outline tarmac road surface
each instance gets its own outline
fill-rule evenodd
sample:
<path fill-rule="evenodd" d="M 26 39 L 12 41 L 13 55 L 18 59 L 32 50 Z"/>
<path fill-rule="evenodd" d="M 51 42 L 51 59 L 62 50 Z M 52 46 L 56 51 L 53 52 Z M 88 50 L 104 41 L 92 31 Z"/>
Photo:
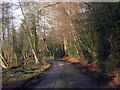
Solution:
<path fill-rule="evenodd" d="M 106 87 L 105 83 L 102 82 L 97 80 L 93 77 L 86 74 L 79 70 L 78 68 L 71 64 L 67 62 L 59 61 L 51 60 L 47 60 L 47 62 L 49 62 L 53 63 L 53 65 L 50 69 L 49 71 L 45 72 L 45 76 L 44 79 L 43 79 L 39 82 L 34 85 L 29 87 L 30 88 L 104 88 Z"/>

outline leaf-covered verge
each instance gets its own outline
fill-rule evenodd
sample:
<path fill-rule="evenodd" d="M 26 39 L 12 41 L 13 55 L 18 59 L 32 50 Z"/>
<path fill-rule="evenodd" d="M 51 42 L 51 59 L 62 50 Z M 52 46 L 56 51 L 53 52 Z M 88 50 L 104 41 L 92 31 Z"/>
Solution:
<path fill-rule="evenodd" d="M 120 70 L 116 69 L 118 70 L 115 70 L 112 72 L 103 73 L 100 69 L 95 63 L 91 63 L 89 64 L 85 61 L 78 59 L 80 58 L 72 57 L 73 58 L 68 57 L 64 57 L 62 58 L 58 58 L 54 60 L 57 60 L 66 61 L 80 68 L 82 72 L 86 72 L 86 73 L 95 77 L 95 78 L 104 82 L 107 82 L 109 87 L 118 88 L 120 88 L 120 75 L 118 74 L 114 74 L 117 73 L 120 71 Z"/>

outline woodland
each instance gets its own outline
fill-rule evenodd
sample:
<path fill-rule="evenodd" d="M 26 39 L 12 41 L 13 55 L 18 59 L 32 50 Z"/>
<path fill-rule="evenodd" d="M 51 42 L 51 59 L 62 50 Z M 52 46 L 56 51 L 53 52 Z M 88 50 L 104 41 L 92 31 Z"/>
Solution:
<path fill-rule="evenodd" d="M 111 87 L 115 87 L 120 86 L 120 2 L 98 2 L 100 3 L 94 2 L 27 2 L 9 3 L 3 2 L 5 3 L 0 3 L 0 48 L 0 59 L 2 70 L 3 78 L 3 83 L 12 82 L 17 80 L 26 79 L 43 72 L 47 68 L 49 68 L 51 64 L 42 60 L 67 60 L 71 62 L 77 61 L 78 64 L 79 62 L 82 66 L 91 67 L 91 71 L 96 72 L 100 72 L 112 78 L 112 82 L 110 82 Z M 17 76 L 13 75 L 13 73 L 20 74 Z M 19 73 L 24 73 L 22 75 Z"/>

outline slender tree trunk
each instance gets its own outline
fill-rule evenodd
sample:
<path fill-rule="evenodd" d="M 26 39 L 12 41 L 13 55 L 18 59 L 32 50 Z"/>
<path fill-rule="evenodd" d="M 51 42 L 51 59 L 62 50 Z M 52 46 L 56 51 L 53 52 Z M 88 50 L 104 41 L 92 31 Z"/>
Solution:
<path fill-rule="evenodd" d="M 16 56 L 17 58 L 15 51 L 16 47 L 15 43 L 16 45 L 15 41 L 16 43 L 16 33 L 13 23 L 12 26 L 12 47 L 13 51 L 12 55 L 13 53 L 12 64 L 15 65 L 16 63 L 16 61 L 17 60 L 13 61 L 14 57 L 16 60 Z"/>
<path fill-rule="evenodd" d="M 28 41 L 29 39 L 30 46 L 32 50 L 36 63 L 39 63 L 39 61 L 33 48 L 33 46 L 29 37 L 28 35 Z"/>
<path fill-rule="evenodd" d="M 6 67 L 2 60 L 0 56 L 0 64 L 3 68 L 7 68 L 7 65 Z"/>
<path fill-rule="evenodd" d="M 65 56 L 69 55 L 68 54 L 67 51 L 67 40 L 65 39 L 65 35 L 63 33 L 63 38 L 64 46 Z"/>
<path fill-rule="evenodd" d="M 38 37 L 36 29 L 36 26 L 34 24 L 34 49 L 37 56 L 38 56 Z"/>

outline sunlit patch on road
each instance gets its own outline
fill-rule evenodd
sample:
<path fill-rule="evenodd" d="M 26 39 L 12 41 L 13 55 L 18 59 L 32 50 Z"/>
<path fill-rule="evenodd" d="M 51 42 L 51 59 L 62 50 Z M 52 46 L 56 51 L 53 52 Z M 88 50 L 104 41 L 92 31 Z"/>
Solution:
<path fill-rule="evenodd" d="M 59 63 L 58 66 L 64 66 L 64 64 L 63 63 Z"/>

